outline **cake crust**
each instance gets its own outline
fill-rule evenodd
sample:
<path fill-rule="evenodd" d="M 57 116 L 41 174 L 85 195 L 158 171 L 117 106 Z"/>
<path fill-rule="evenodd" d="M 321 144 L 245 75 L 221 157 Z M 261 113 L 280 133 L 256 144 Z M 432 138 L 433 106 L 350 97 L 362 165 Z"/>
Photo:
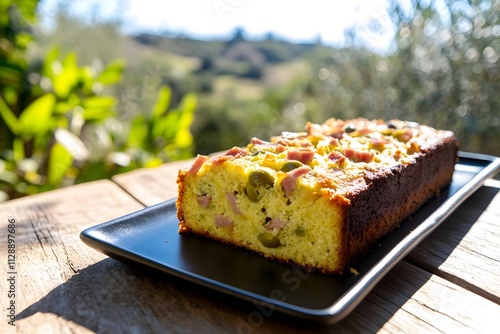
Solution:
<path fill-rule="evenodd" d="M 342 274 L 378 240 L 394 229 L 428 200 L 451 182 L 459 143 L 453 133 L 410 122 L 395 120 L 387 121 L 359 119 L 345 121 L 331 119 L 322 124 L 307 123 L 305 133 L 284 133 L 267 141 L 254 138 L 246 148 L 233 148 L 223 155 L 212 158 L 199 155 L 189 169 L 179 171 L 177 182 L 179 193 L 176 204 L 180 233 L 192 233 L 256 252 L 270 259 L 297 265 L 307 270 L 317 270 L 329 274 Z"/>

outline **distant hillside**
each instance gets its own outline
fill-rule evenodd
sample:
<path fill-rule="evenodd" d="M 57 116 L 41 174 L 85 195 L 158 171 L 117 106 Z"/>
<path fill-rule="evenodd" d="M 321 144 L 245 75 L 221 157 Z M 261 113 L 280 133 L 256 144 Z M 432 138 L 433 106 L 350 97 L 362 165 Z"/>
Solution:
<path fill-rule="evenodd" d="M 136 42 L 163 51 L 187 57 L 196 57 L 201 60 L 199 72 L 209 71 L 216 75 L 233 75 L 246 78 L 259 79 L 263 78 L 265 64 L 275 64 L 287 62 L 298 59 L 307 59 L 310 54 L 319 49 L 324 51 L 330 49 L 317 43 L 297 44 L 275 39 L 270 34 L 265 40 L 245 40 L 239 32 L 231 40 L 213 40 L 207 41 L 197 40 L 185 37 L 170 37 L 147 34 L 143 34 L 132 37 Z"/>

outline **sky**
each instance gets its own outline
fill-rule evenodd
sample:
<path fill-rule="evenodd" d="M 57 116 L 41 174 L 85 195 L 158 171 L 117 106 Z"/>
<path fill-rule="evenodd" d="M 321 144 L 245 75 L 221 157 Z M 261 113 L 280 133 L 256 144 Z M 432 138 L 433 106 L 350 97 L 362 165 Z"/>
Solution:
<path fill-rule="evenodd" d="M 247 38 L 261 38 L 270 32 L 279 37 L 294 42 L 313 42 L 320 38 L 323 43 L 330 45 L 342 45 L 344 30 L 354 25 L 360 27 L 366 45 L 376 51 L 386 50 L 395 32 L 386 11 L 388 0 L 297 0 L 293 1 L 275 0 L 164 0 L 110 0 L 106 1 L 90 0 L 42 0 L 39 9 L 43 23 L 49 27 L 60 3 L 68 2 L 71 13 L 83 17 L 90 17 L 95 14 L 98 19 L 118 17 L 123 21 L 122 31 L 127 34 L 135 34 L 143 32 L 158 34 L 182 34 L 201 39 L 207 39 L 215 37 L 229 38 L 237 28 L 243 28 Z M 375 33 L 370 27 L 375 23 L 383 33 Z"/>

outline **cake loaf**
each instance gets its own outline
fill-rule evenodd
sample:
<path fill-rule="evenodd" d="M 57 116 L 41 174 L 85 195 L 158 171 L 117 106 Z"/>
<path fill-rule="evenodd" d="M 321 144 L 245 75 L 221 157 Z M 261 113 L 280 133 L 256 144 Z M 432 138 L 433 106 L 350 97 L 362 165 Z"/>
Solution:
<path fill-rule="evenodd" d="M 458 143 L 453 133 L 412 122 L 397 120 L 386 121 L 361 119 L 347 120 L 328 119 L 324 124 L 307 123 L 304 132 L 285 132 L 266 141 L 254 137 L 246 148 L 234 147 L 225 154 L 210 158 L 199 154 L 189 169 L 179 171 L 177 182 L 179 191 L 176 203 L 180 233 L 191 233 L 257 252 L 268 258 L 329 274 L 341 274 L 382 237 L 394 229 L 429 199 L 450 183 L 457 158 Z"/>

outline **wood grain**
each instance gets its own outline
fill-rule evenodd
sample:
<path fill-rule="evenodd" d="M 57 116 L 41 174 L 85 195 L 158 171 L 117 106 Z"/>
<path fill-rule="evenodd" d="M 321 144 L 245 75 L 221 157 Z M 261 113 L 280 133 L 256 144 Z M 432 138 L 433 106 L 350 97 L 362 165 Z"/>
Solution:
<path fill-rule="evenodd" d="M 146 206 L 150 206 L 173 198 L 177 196 L 177 186 L 176 182 L 179 169 L 187 168 L 191 166 L 193 159 L 173 162 L 165 164 L 155 168 L 143 168 L 130 172 L 114 176 L 112 180 L 122 187 L 128 193 Z M 211 157 L 223 154 L 225 152 L 216 152 L 209 155 Z"/>
<path fill-rule="evenodd" d="M 462 286 L 495 302 L 500 304 L 500 243 L 498 239 L 500 232 L 500 181 L 494 180 L 488 180 L 486 184 L 476 192 L 435 231 L 425 240 L 408 256 L 407 260 L 435 274 Z"/>
<path fill-rule="evenodd" d="M 429 333 L 435 332 L 456 333 L 485 333 L 495 326 L 495 315 L 500 313 L 500 306 L 481 297 L 448 281 L 403 261 L 392 270 L 355 311 L 356 317 L 349 317 L 343 321 L 357 332 L 406 333 L 420 332 Z M 360 321 L 356 316 L 363 317 L 366 321 Z M 376 323 L 380 328 L 373 327 Z M 382 313 L 387 319 L 381 317 Z M 381 320 L 386 322 L 380 323 Z"/>
<path fill-rule="evenodd" d="M 110 181 L 98 181 L 11 201 L 0 205 L 0 216 L 2 221 L 0 235 L 2 242 L 2 256 L 7 253 L 4 248 L 7 231 L 6 222 L 15 218 L 16 261 L 17 267 L 17 314 L 30 307 L 72 278 L 85 268 L 107 257 L 84 245 L 79 239 L 79 234 L 83 229 L 140 209 L 141 205 Z M 33 318 L 18 320 L 16 328 L 19 332 L 32 333 L 47 321 L 46 326 L 57 332 L 62 328 L 73 330 L 74 325 L 61 318 L 54 317 L 46 321 L 41 313 Z M 53 305 L 58 311 L 68 308 L 74 301 L 63 299 Z M 6 292 L 6 272 L 2 270 L 1 289 Z M 1 321 L 0 332 L 5 333 L 6 321 Z"/>
<path fill-rule="evenodd" d="M 175 197 L 177 196 L 177 187 L 176 180 L 179 169 L 186 168 L 191 165 L 192 159 L 165 164 L 155 168 L 148 168 L 140 169 L 127 173 L 114 176 L 112 179 L 115 182 L 135 198 L 146 206 L 151 206 Z"/>

